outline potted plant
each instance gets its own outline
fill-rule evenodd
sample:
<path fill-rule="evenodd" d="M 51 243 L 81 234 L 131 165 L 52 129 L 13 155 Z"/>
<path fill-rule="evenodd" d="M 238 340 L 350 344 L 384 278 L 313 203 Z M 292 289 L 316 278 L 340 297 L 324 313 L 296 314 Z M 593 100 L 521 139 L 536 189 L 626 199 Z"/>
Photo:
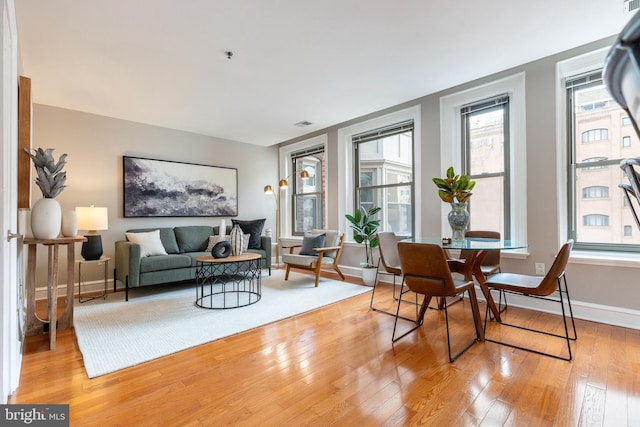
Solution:
<path fill-rule="evenodd" d="M 361 206 L 353 215 L 347 214 L 345 216 L 350 223 L 350 227 L 353 231 L 354 241 L 365 246 L 365 251 L 366 261 L 361 263 L 363 282 L 368 285 L 373 285 L 375 280 L 376 266 L 373 262 L 373 258 L 372 249 L 378 247 L 378 242 L 376 234 L 381 221 L 371 218 L 382 209 L 374 206 L 367 210 Z"/>
<path fill-rule="evenodd" d="M 34 237 L 41 239 L 52 239 L 57 237 L 60 232 L 62 219 L 61 208 L 55 197 L 61 193 L 65 187 L 66 177 L 66 172 L 62 171 L 66 163 L 67 154 L 62 154 L 56 163 L 53 154 L 54 149 L 50 148 L 44 149 L 40 148 L 32 150 L 24 149 L 32 160 L 37 173 L 36 182 L 42 193 L 43 198 L 39 200 L 34 204 L 31 215 L 31 226 Z"/>
<path fill-rule="evenodd" d="M 469 179 L 468 175 L 455 173 L 453 166 L 451 166 L 447 169 L 445 178 L 434 177 L 433 180 L 438 189 L 438 195 L 443 201 L 451 204 L 452 209 L 448 216 L 448 220 L 453 232 L 453 240 L 463 240 L 469 223 L 469 214 L 467 210 L 467 203 L 472 195 L 472 190 L 475 186 L 476 182 Z"/>

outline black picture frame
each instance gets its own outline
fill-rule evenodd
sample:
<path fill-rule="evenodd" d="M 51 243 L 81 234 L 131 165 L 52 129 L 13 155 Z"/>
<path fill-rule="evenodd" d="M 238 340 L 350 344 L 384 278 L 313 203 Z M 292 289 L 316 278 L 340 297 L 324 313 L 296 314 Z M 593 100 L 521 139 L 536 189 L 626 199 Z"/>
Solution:
<path fill-rule="evenodd" d="M 124 217 L 232 217 L 238 215 L 237 191 L 237 169 L 226 167 L 127 156 L 123 156 L 123 203 Z"/>

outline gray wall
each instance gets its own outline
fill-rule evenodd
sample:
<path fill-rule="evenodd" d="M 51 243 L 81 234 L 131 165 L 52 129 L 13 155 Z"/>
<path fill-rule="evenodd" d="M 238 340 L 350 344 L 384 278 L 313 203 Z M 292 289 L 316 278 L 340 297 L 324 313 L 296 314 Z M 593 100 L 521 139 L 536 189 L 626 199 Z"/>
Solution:
<path fill-rule="evenodd" d="M 124 231 L 131 228 L 196 224 L 219 225 L 220 218 L 123 218 L 122 169 L 122 155 L 238 168 L 239 219 L 267 218 L 267 227 L 274 228 L 275 214 L 271 200 L 264 195 L 263 188 L 266 183 L 277 182 L 277 151 L 275 147 L 267 148 L 101 116 L 54 107 L 35 104 L 33 110 L 32 147 L 55 148 L 54 155 L 56 159 L 63 153 L 67 153 L 67 188 L 56 198 L 64 210 L 72 210 L 77 206 L 104 206 L 108 208 L 109 229 L 101 232 L 105 256 L 114 256 L 114 241 L 124 239 Z M 46 250 L 39 248 L 38 261 L 38 286 L 46 286 Z M 32 183 L 32 204 L 42 196 L 38 187 Z M 88 269 L 83 269 L 83 279 L 94 280 L 98 277 Z M 66 283 L 66 270 L 60 268 L 60 283 Z M 80 244 L 76 245 L 76 253 L 79 258 Z M 65 260 L 64 249 L 60 259 Z"/>
<path fill-rule="evenodd" d="M 529 256 L 525 259 L 504 258 L 502 264 L 503 270 L 534 275 L 534 262 L 543 262 L 549 267 L 560 245 L 557 214 L 556 139 L 556 62 L 611 45 L 615 38 L 608 38 L 582 47 L 530 63 L 487 77 L 362 117 L 285 142 L 280 145 L 286 145 L 310 138 L 315 135 L 327 133 L 329 157 L 328 174 L 329 180 L 338 175 L 336 153 L 338 149 L 337 133 L 338 129 L 415 105 L 420 105 L 422 113 L 421 158 L 416 161 L 417 166 L 423 170 L 422 181 L 417 184 L 417 191 L 423 192 L 421 225 L 424 236 L 440 236 L 441 204 L 430 178 L 440 174 L 440 101 L 441 97 L 524 71 L 526 75 L 527 190 L 528 248 Z M 584 303 L 584 307 L 594 304 L 636 310 L 640 309 L 640 290 L 638 277 L 640 264 L 621 267 L 578 263 L 573 259 L 567 269 L 572 299 Z M 328 192 L 329 227 L 338 227 L 336 183 L 330 182 Z M 357 266 L 362 257 L 362 246 L 348 245 L 343 256 L 345 265 Z M 633 312 L 632 316 L 640 316 L 640 312 Z"/>

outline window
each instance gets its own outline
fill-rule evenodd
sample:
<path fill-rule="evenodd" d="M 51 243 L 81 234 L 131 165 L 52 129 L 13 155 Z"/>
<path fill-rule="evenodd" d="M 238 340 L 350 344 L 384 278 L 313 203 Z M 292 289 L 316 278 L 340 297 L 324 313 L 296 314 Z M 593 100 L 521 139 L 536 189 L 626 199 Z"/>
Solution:
<path fill-rule="evenodd" d="M 608 140 L 608 129 L 592 129 L 582 133 L 582 142 L 585 143 L 597 141 Z"/>
<path fill-rule="evenodd" d="M 509 169 L 509 96 L 505 94 L 493 98 L 480 101 L 462 107 L 460 111 L 463 129 L 462 136 L 463 171 L 476 183 L 468 208 L 471 215 L 470 229 L 499 231 L 502 236 L 510 236 Z"/>
<path fill-rule="evenodd" d="M 583 189 L 582 194 L 583 199 L 604 198 L 609 198 L 609 188 L 604 186 L 590 186 L 592 187 L 587 187 Z"/>
<path fill-rule="evenodd" d="M 309 175 L 308 180 L 302 180 L 299 173 L 296 173 L 296 178 L 292 180 L 291 190 L 292 198 L 292 213 L 293 235 L 303 235 L 305 231 L 325 228 L 324 211 L 325 157 L 324 146 L 321 145 L 296 152 L 291 154 L 291 170 L 299 172 L 306 171 Z"/>
<path fill-rule="evenodd" d="M 622 126 L 629 126 L 633 123 L 631 123 L 631 119 L 627 116 L 623 117 L 622 118 Z"/>
<path fill-rule="evenodd" d="M 630 223 L 633 219 L 630 209 L 624 207 L 624 195 L 617 185 L 625 180 L 618 166 L 622 158 L 640 156 L 636 136 L 622 135 L 626 114 L 615 102 L 608 102 L 605 108 L 598 109 L 582 108 L 583 104 L 592 104 L 594 99 L 601 100 L 610 97 L 602 81 L 600 70 L 565 77 L 564 84 L 566 95 L 568 136 L 567 165 L 567 236 L 575 240 L 575 249 L 626 251 L 633 245 L 640 245 L 640 238 L 629 235 L 621 224 Z M 622 140 L 622 145 L 616 142 Z"/>
<path fill-rule="evenodd" d="M 497 226 L 489 231 L 502 231 L 504 238 L 520 242 L 527 242 L 527 196 L 523 193 L 527 187 L 527 171 L 526 150 L 527 146 L 525 88 L 525 73 L 519 73 L 510 76 L 455 93 L 440 98 L 441 158 L 441 169 L 439 175 L 443 174 L 450 165 L 457 170 L 470 170 L 472 175 L 481 177 L 481 182 L 476 183 L 470 203 L 472 227 L 480 226 L 481 219 L 494 220 Z M 462 108 L 478 105 L 482 101 L 495 99 L 503 95 L 508 96 L 508 111 L 503 111 L 504 127 L 504 135 L 487 137 L 478 135 L 477 149 L 492 153 L 494 160 L 502 156 L 494 154 L 501 150 L 504 156 L 500 167 L 493 165 L 491 169 L 473 168 L 473 154 L 467 167 L 468 156 L 462 152 L 465 128 L 462 123 Z M 484 197 L 495 197 L 504 205 L 490 207 L 490 212 L 500 212 L 499 219 L 489 217 L 480 206 Z M 441 229 L 444 236 L 452 232 L 446 217 L 451 209 L 447 203 L 441 203 Z M 494 194 L 486 195 L 484 187 L 500 182 L 505 187 Z M 482 175 L 490 171 L 494 175 L 490 177 Z M 452 144 L 453 140 L 461 143 Z"/>
<path fill-rule="evenodd" d="M 597 226 L 604 227 L 609 227 L 609 216 L 600 214 L 590 214 L 583 216 L 583 225 L 587 227 L 593 227 Z"/>
<path fill-rule="evenodd" d="M 608 168 L 608 164 L 604 163 L 607 159 L 607 157 L 592 157 L 583 160 L 583 163 L 595 163 L 595 165 L 593 166 L 584 166 L 583 170 L 588 170 L 599 169 Z"/>
<path fill-rule="evenodd" d="M 624 237 L 632 237 L 632 226 L 630 225 L 625 225 L 624 227 L 624 231 L 623 233 Z"/>
<path fill-rule="evenodd" d="M 280 147 L 279 152 L 279 178 L 286 178 L 290 184 L 287 190 L 280 192 L 280 201 L 279 210 L 281 230 L 280 235 L 285 236 L 301 235 L 305 230 L 309 230 L 315 227 L 327 228 L 326 193 L 326 171 L 328 134 L 322 134 L 302 141 Z M 310 175 L 309 180 L 302 180 L 299 175 L 303 169 Z"/>
<path fill-rule="evenodd" d="M 380 218 L 381 222 L 380 231 L 393 231 L 401 238 L 414 237 L 413 210 L 414 177 L 413 160 L 414 122 L 412 120 L 356 134 L 352 136 L 354 167 L 354 180 L 355 188 L 353 205 L 355 209 L 362 207 L 368 210 L 372 207 L 377 206 L 381 207 Z"/>

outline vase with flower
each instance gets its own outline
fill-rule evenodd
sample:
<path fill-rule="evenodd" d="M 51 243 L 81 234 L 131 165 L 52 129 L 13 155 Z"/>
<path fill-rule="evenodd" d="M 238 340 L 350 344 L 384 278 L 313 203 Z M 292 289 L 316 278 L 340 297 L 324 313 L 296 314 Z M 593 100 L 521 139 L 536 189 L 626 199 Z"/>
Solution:
<path fill-rule="evenodd" d="M 475 186 L 476 182 L 469 179 L 468 175 L 464 174 L 456 174 L 452 165 L 447 169 L 445 178 L 436 177 L 432 179 L 438 189 L 438 194 L 443 202 L 450 203 L 452 209 L 448 215 L 448 220 L 452 230 L 452 236 L 453 240 L 464 240 L 464 236 L 468 228 L 470 217 L 467 208 L 467 204 L 472 194 L 472 190 Z"/>

